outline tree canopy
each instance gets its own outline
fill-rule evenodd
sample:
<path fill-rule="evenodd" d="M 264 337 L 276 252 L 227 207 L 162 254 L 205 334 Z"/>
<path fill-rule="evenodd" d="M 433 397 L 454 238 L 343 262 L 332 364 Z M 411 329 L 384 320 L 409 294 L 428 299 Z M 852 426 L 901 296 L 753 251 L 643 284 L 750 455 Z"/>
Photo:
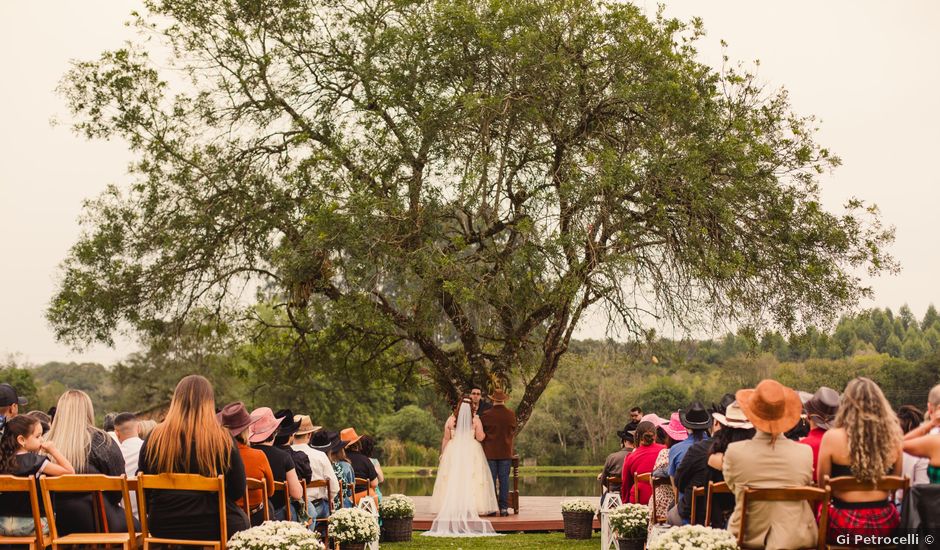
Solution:
<path fill-rule="evenodd" d="M 576 327 L 590 308 L 606 308 L 610 321 L 640 335 L 651 318 L 688 328 L 717 320 L 788 328 L 827 322 L 871 292 L 857 276 L 895 268 L 885 249 L 893 233 L 880 225 L 876 208 L 853 198 L 842 213 L 828 212 L 819 203 L 818 175 L 837 165 L 839 159 L 814 141 L 814 120 L 793 113 L 783 89 L 769 90 L 738 64 L 715 70 L 695 60 L 702 24 L 646 15 L 633 4 L 570 0 L 370 0 L 150 0 L 135 22 L 149 43 L 168 45 L 169 61 L 154 60 L 146 41 L 75 64 L 60 85 L 79 132 L 90 138 L 124 138 L 137 156 L 130 186 L 113 186 L 85 207 L 84 233 L 63 263 L 61 283 L 47 313 L 60 339 L 79 345 L 94 340 L 109 342 L 116 330 L 160 331 L 206 311 L 242 334 L 276 340 L 296 363 L 319 369 L 306 355 L 322 349 L 323 334 L 342 334 L 357 359 L 375 372 L 403 370 L 429 376 L 451 402 L 471 384 L 523 384 L 517 413 L 523 426 L 556 370 Z"/>

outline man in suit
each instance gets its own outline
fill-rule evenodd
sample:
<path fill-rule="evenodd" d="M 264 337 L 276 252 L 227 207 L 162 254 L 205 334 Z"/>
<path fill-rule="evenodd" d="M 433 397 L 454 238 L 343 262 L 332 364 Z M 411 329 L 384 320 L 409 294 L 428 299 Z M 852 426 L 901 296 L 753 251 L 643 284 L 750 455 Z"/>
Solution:
<path fill-rule="evenodd" d="M 508 516 L 509 475 L 513 453 L 513 443 L 517 422 L 514 412 L 505 406 L 510 396 L 500 389 L 492 394 L 493 406 L 480 416 L 485 436 L 482 444 L 494 482 L 498 489 L 498 500 L 500 511 L 500 516 Z"/>
<path fill-rule="evenodd" d="M 802 411 L 802 402 L 796 392 L 773 380 L 764 380 L 754 389 L 739 390 L 736 395 L 739 406 L 757 431 L 753 439 L 730 444 L 723 456 L 723 473 L 726 482 L 736 498 L 735 508 L 729 521 L 728 530 L 737 535 L 741 524 L 743 493 L 747 488 L 779 488 L 811 485 L 813 480 L 813 454 L 810 447 L 785 438 L 784 434 L 799 422 Z M 807 502 L 767 502 L 761 501 L 748 504 L 746 531 L 743 538 L 745 546 L 775 550 L 815 547 L 817 542 L 817 527 L 813 511 Z"/>

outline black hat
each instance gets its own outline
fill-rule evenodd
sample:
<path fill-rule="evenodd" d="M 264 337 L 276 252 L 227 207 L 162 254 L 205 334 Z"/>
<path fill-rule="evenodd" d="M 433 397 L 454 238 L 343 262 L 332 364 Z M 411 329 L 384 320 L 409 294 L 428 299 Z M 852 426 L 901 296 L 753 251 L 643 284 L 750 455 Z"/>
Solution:
<path fill-rule="evenodd" d="M 313 434 L 309 443 L 309 446 L 314 449 L 323 452 L 329 452 L 331 446 L 334 439 L 338 439 L 339 435 L 338 432 L 322 429 Z"/>
<path fill-rule="evenodd" d="M 621 440 L 625 440 L 630 442 L 634 442 L 635 438 L 635 433 L 636 423 L 631 422 L 624 426 L 622 430 L 616 432 L 618 436 Z"/>
<path fill-rule="evenodd" d="M 15 389 L 9 384 L 3 382 L 0 386 L 0 407 L 8 407 L 17 404 L 20 406 L 24 406 L 28 404 L 28 402 L 24 397 L 19 397 Z"/>
<path fill-rule="evenodd" d="M 701 402 L 695 401 L 685 410 L 680 409 L 679 414 L 680 421 L 683 426 L 691 430 L 698 430 L 707 429 L 712 426 L 712 417 L 711 413 L 707 411 Z"/>
<path fill-rule="evenodd" d="M 300 421 L 295 421 L 293 412 L 289 409 L 282 409 L 274 413 L 274 418 L 283 418 L 283 419 L 278 427 L 276 438 L 288 438 L 298 431 L 300 427 Z"/>
<path fill-rule="evenodd" d="M 713 403 L 710 409 L 711 414 L 718 413 L 723 415 L 726 413 L 727 407 L 736 401 L 735 395 L 730 393 L 726 393 L 717 404 Z"/>

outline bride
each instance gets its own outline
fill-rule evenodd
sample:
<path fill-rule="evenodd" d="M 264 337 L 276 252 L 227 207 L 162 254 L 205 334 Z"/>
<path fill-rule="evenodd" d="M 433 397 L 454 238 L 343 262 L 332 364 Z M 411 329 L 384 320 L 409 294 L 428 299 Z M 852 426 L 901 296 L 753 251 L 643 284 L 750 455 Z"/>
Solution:
<path fill-rule="evenodd" d="M 442 444 L 442 454 L 432 498 L 432 508 L 438 512 L 431 528 L 423 535 L 446 537 L 489 536 L 496 535 L 491 523 L 479 516 L 499 511 L 493 481 L 480 441 L 484 440 L 484 432 L 479 418 L 473 413 L 471 401 L 465 397 L 445 425 L 445 432 Z"/>

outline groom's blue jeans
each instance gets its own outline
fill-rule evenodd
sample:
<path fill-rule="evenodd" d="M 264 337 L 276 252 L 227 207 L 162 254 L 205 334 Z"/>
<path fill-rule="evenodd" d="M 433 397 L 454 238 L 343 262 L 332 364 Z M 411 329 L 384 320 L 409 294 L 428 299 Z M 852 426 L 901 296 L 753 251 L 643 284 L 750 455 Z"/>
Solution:
<path fill-rule="evenodd" d="M 500 511 L 508 509 L 509 476 L 511 465 L 511 459 L 500 459 L 498 460 L 488 460 L 488 464 L 494 481 L 498 486 L 498 503 Z"/>

